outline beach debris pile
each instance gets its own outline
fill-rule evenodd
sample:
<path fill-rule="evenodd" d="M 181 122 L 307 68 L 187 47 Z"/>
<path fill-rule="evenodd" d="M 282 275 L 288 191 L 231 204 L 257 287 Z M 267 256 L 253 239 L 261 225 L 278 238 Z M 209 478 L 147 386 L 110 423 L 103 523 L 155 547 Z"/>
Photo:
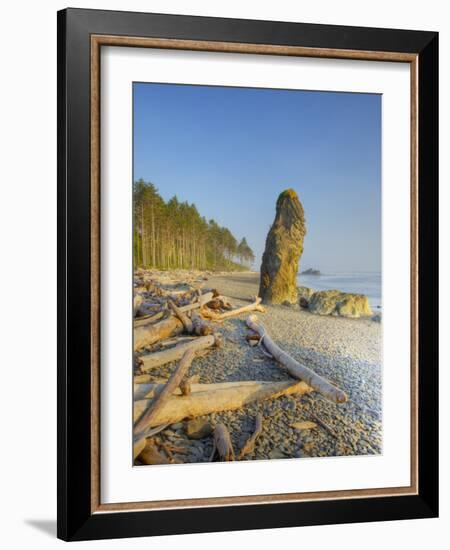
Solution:
<path fill-rule="evenodd" d="M 133 453 L 136 464 L 159 464 L 176 463 L 186 450 L 163 438 L 161 434 L 170 427 L 184 421 L 188 438 L 212 437 L 213 451 L 209 459 L 223 461 L 240 460 L 252 452 L 263 429 L 264 417 L 258 412 L 254 419 L 254 430 L 239 449 L 234 449 L 228 428 L 220 422 L 214 427 L 200 417 L 212 413 L 241 409 L 249 404 L 290 395 L 303 395 L 315 391 L 334 403 L 343 403 L 348 399 L 344 392 L 282 350 L 272 339 L 254 312 L 265 313 L 259 296 L 246 306 L 234 307 L 231 300 L 216 289 L 205 288 L 205 275 L 193 272 L 188 279 L 185 273 L 170 272 L 160 273 L 138 269 L 135 274 L 134 303 L 134 404 Z M 189 370 L 195 359 L 209 353 L 213 358 L 214 350 L 228 344 L 221 335 L 220 326 L 227 319 L 244 315 L 249 332 L 241 344 L 255 346 L 289 374 L 291 380 L 277 381 L 248 380 L 208 383 L 202 383 L 201 374 L 192 375 Z M 168 379 L 158 380 L 151 373 L 155 369 L 175 364 Z"/>

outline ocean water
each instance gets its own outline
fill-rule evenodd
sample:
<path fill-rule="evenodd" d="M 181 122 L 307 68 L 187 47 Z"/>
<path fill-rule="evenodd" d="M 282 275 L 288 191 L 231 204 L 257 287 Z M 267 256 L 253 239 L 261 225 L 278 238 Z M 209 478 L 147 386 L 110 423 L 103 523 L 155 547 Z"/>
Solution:
<path fill-rule="evenodd" d="M 382 300 L 381 285 L 381 273 L 377 272 L 333 273 L 325 273 L 317 276 L 313 275 L 305 275 L 299 274 L 297 279 L 299 286 L 306 286 L 318 290 L 327 290 L 336 289 L 345 292 L 364 294 L 368 296 L 369 302 L 373 311 L 381 311 Z"/>

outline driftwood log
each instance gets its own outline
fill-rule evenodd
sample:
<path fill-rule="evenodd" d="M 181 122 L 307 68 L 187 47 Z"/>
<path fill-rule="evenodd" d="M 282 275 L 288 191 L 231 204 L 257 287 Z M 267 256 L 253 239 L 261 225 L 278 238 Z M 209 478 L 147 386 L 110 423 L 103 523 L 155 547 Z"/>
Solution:
<path fill-rule="evenodd" d="M 154 322 L 168 314 L 168 309 L 164 309 L 160 311 L 153 314 L 142 316 L 144 317 L 139 317 L 134 320 L 134 328 L 145 328 L 147 324 L 150 326 L 146 328 L 150 328 Z M 191 303 L 184 306 L 177 306 L 179 311 L 183 313 L 197 309 L 202 307 L 213 298 L 213 292 L 208 292 L 197 297 L 195 301 Z M 161 307 L 165 307 L 163 304 Z M 150 345 L 149 343 L 144 345 Z"/>
<path fill-rule="evenodd" d="M 180 310 L 184 312 L 193 310 L 199 308 L 203 307 L 205 304 L 212 300 L 213 296 L 213 292 L 207 292 L 203 294 L 199 294 L 196 299 L 196 300 L 189 304 L 180 307 Z"/>
<path fill-rule="evenodd" d="M 157 367 L 180 359 L 186 351 L 190 350 L 197 351 L 204 350 L 213 346 L 216 345 L 219 339 L 216 335 L 210 335 L 208 336 L 200 337 L 166 350 L 151 353 L 140 357 L 141 363 L 140 369 L 141 373 L 146 373 Z"/>
<path fill-rule="evenodd" d="M 173 301 L 169 300 L 168 304 L 170 308 L 174 313 L 177 318 L 181 321 L 184 327 L 184 330 L 189 334 L 190 334 L 194 331 L 193 323 L 190 318 L 186 315 L 186 313 L 181 310 Z"/>
<path fill-rule="evenodd" d="M 218 456 L 221 461 L 231 461 L 235 460 L 235 456 L 233 448 L 229 431 L 223 423 L 218 423 L 215 428 L 213 435 L 213 450 L 209 461 L 212 461 L 217 451 Z"/>
<path fill-rule="evenodd" d="M 169 427 L 168 423 L 149 429 L 145 430 L 145 434 L 141 437 L 136 440 L 134 444 L 134 458 L 136 458 L 140 453 L 145 446 L 148 438 L 152 437 L 157 434 L 163 431 Z"/>
<path fill-rule="evenodd" d="M 143 317 L 147 317 L 151 316 L 159 311 L 161 304 L 157 303 L 153 303 L 143 302 L 139 307 L 136 312 L 135 315 L 135 320 L 141 319 Z"/>
<path fill-rule="evenodd" d="M 197 374 L 190 377 L 185 377 L 180 384 L 180 390 L 183 396 L 184 395 L 190 395 L 192 392 L 192 385 L 198 383 L 200 378 L 201 377 Z"/>
<path fill-rule="evenodd" d="M 209 302 L 206 304 L 209 309 L 216 310 L 224 309 L 225 310 L 230 310 L 234 309 L 230 302 L 226 297 L 220 295 L 216 297 L 215 297 Z"/>
<path fill-rule="evenodd" d="M 135 442 L 134 441 L 133 451 L 134 459 L 136 459 L 144 449 L 146 446 L 147 441 L 145 437 L 143 437 Z"/>
<path fill-rule="evenodd" d="M 184 353 L 177 368 L 162 389 L 154 399 L 150 406 L 146 410 L 135 424 L 134 427 L 135 436 L 142 436 L 146 428 L 165 423 L 163 422 L 154 423 L 154 419 L 164 408 L 166 401 L 170 398 L 172 394 L 179 386 L 186 374 L 195 356 L 195 350 L 189 349 L 184 352 Z"/>
<path fill-rule="evenodd" d="M 153 375 L 145 374 L 135 374 L 133 378 L 134 386 L 135 390 L 141 385 L 151 384 L 155 384 L 156 383 L 155 379 Z M 142 362 L 140 362 L 141 366 Z"/>
<path fill-rule="evenodd" d="M 242 447 L 239 454 L 239 459 L 243 458 L 247 454 L 248 454 L 254 450 L 256 441 L 260 435 L 262 431 L 262 424 L 263 418 L 261 413 L 257 413 L 255 421 L 255 429 L 253 433 L 247 440 Z"/>
<path fill-rule="evenodd" d="M 213 334 L 214 330 L 209 323 L 206 322 L 197 312 L 193 311 L 191 315 L 191 319 L 193 327 L 193 331 L 196 335 L 200 336 L 204 336 L 208 335 Z"/>
<path fill-rule="evenodd" d="M 184 397 L 179 389 L 164 402 L 164 406 L 152 416 L 148 425 L 149 427 L 179 422 L 186 418 L 193 418 L 211 413 L 239 409 L 250 403 L 277 398 L 284 395 L 305 394 L 313 390 L 304 382 L 283 381 L 279 382 L 253 381 L 233 382 L 210 384 L 191 384 L 191 394 Z M 134 406 L 134 422 L 138 420 L 152 404 L 152 397 L 159 392 L 166 385 L 154 384 L 137 385 Z M 142 398 L 143 393 L 146 397 Z"/>
<path fill-rule="evenodd" d="M 134 297 L 133 302 L 134 315 L 136 315 L 140 306 L 142 305 L 143 299 L 141 295 L 140 294 L 136 294 Z"/>
<path fill-rule="evenodd" d="M 134 329 L 134 350 L 138 351 L 159 341 L 160 340 L 182 333 L 184 328 L 182 323 L 176 316 L 172 316 L 167 319 L 161 321 L 157 323 L 141 326 Z"/>
<path fill-rule="evenodd" d="M 310 416 L 321 426 L 333 436 L 334 438 L 339 439 L 339 437 L 335 431 L 324 421 L 312 412 L 310 410 Z"/>
<path fill-rule="evenodd" d="M 258 323 L 258 318 L 254 315 L 250 315 L 247 320 L 247 326 L 259 335 L 264 346 L 274 359 L 284 366 L 292 377 L 302 380 L 312 388 L 329 400 L 336 403 L 343 403 L 347 401 L 347 395 L 341 390 L 307 367 L 301 364 L 281 349 L 267 334 L 263 326 Z"/>
<path fill-rule="evenodd" d="M 264 307 L 260 305 L 261 301 L 261 298 L 257 297 L 253 303 L 242 307 L 220 313 L 210 310 L 207 307 L 202 309 L 202 315 L 216 321 L 220 321 L 246 313 L 252 311 L 266 312 L 265 311 Z"/>
<path fill-rule="evenodd" d="M 241 387 L 251 390 L 267 388 L 269 384 L 280 384 L 280 382 L 252 381 L 246 381 L 211 383 L 199 383 L 192 380 L 191 387 L 191 393 L 196 394 L 204 392 L 213 392 L 217 390 L 234 389 Z M 167 379 L 159 379 L 155 380 L 151 375 L 139 375 L 135 377 L 134 390 L 134 401 L 150 400 L 162 390 L 167 382 Z M 173 392 L 173 396 L 182 396 L 181 385 Z M 283 381 L 282 384 L 290 384 L 295 386 L 299 383 L 295 381 Z M 303 394 L 312 391 L 306 384 L 303 385 L 309 391 L 293 392 Z M 140 412 L 146 408 L 144 405 Z"/>
<path fill-rule="evenodd" d="M 159 451 L 157 447 L 153 441 L 144 439 L 144 447 L 142 451 L 138 455 L 139 460 L 145 464 L 150 465 L 170 464 L 172 462 Z"/>
<path fill-rule="evenodd" d="M 134 328 L 145 325 L 155 323 L 153 322 L 159 321 L 165 316 L 171 315 L 169 314 L 171 313 L 167 310 L 162 310 L 153 314 L 147 315 L 140 317 L 135 318 L 134 321 Z"/>
<path fill-rule="evenodd" d="M 161 348 L 170 348 L 176 345 L 183 343 L 187 343 L 196 340 L 196 337 L 191 335 L 182 335 L 178 336 L 175 336 L 165 340 L 158 343 Z"/>

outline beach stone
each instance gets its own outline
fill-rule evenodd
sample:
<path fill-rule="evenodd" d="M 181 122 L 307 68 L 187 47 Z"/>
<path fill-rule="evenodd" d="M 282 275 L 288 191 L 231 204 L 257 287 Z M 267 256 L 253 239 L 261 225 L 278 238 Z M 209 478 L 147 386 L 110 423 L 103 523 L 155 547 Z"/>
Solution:
<path fill-rule="evenodd" d="M 272 459 L 282 459 L 287 458 L 285 454 L 279 450 L 277 449 L 273 449 L 269 454 L 269 458 Z"/>
<path fill-rule="evenodd" d="M 212 433 L 212 427 L 210 423 L 206 420 L 200 418 L 198 419 L 194 419 L 186 423 L 185 430 L 187 437 L 191 439 L 201 439 L 208 436 Z"/>
<path fill-rule="evenodd" d="M 309 305 L 309 303 L 307 299 L 303 297 L 300 297 L 299 300 L 299 304 L 301 308 L 307 309 Z"/>
<path fill-rule="evenodd" d="M 264 303 L 269 304 L 297 303 L 298 299 L 296 281 L 298 270 L 299 261 L 303 251 L 303 242 L 306 230 L 303 208 L 294 189 L 287 189 L 280 194 L 277 201 L 275 218 L 267 236 L 261 266 L 259 295 Z"/>
<path fill-rule="evenodd" d="M 309 302 L 309 311 L 316 314 L 323 315 L 331 315 L 355 318 L 363 317 L 373 315 L 367 296 L 360 294 L 347 293 L 337 290 L 324 290 L 315 292 Z"/>
<path fill-rule="evenodd" d="M 183 427 L 183 423 L 181 422 L 179 423 L 177 423 L 170 425 L 170 429 L 176 431 L 181 430 Z"/>

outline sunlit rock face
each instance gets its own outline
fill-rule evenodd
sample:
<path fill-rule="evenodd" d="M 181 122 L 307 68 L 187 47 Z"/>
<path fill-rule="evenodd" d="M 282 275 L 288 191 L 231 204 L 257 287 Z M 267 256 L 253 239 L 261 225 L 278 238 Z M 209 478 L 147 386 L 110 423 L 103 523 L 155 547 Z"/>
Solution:
<path fill-rule="evenodd" d="M 284 191 L 279 195 L 276 206 L 276 213 L 274 221 L 267 236 L 265 250 L 262 259 L 259 295 L 264 303 L 270 304 L 297 303 L 298 297 L 296 281 L 300 259 L 303 252 L 303 243 L 306 230 L 303 207 L 299 200 L 296 191 L 289 189 Z"/>

